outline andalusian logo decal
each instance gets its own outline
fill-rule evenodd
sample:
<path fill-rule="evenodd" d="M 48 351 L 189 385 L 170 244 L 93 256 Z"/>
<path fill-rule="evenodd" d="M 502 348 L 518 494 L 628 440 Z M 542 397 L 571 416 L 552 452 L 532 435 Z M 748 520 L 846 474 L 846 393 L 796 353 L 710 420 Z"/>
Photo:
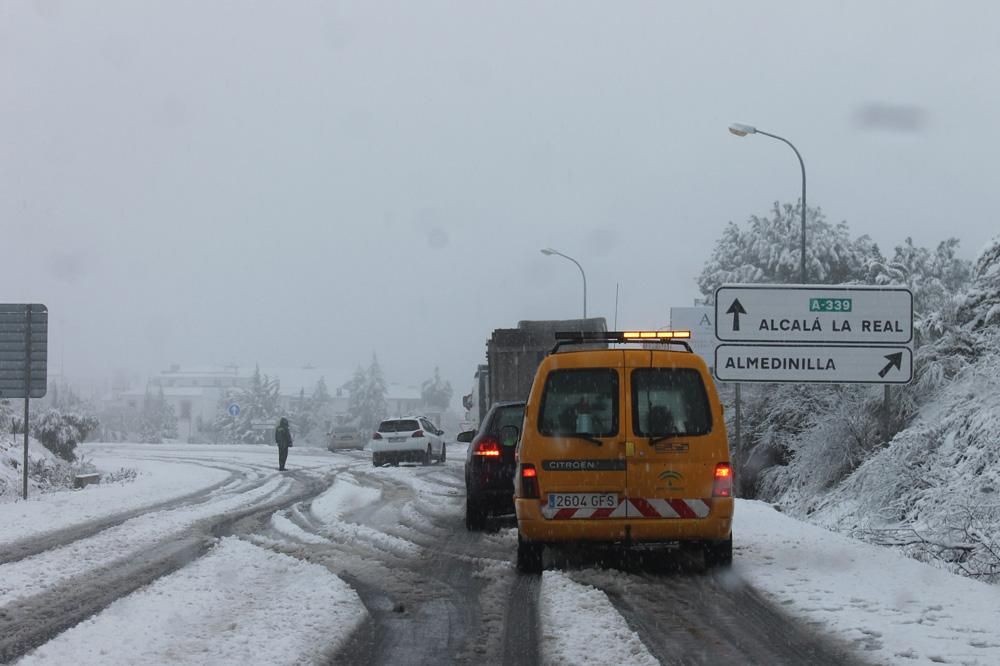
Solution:
<path fill-rule="evenodd" d="M 667 485 L 672 488 L 675 487 L 675 482 L 679 482 L 683 480 L 683 475 L 675 471 L 671 470 L 668 470 L 661 473 L 658 478 L 667 482 Z"/>

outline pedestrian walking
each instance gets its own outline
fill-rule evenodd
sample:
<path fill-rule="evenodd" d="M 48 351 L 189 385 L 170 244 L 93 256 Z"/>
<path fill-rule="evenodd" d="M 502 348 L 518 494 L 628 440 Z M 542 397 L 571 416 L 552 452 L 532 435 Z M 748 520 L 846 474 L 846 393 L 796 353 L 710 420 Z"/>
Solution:
<path fill-rule="evenodd" d="M 292 438 L 289 425 L 287 418 L 282 417 L 279 422 L 275 430 L 275 441 L 278 446 L 279 454 L 279 471 L 284 471 L 289 449 L 292 445 Z"/>

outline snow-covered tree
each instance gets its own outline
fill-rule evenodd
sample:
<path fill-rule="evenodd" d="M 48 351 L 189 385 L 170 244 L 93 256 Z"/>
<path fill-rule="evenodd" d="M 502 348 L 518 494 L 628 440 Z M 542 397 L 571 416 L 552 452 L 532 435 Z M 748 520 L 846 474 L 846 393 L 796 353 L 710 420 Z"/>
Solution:
<path fill-rule="evenodd" d="M 960 324 L 970 330 L 977 331 L 1000 324 L 1000 236 L 995 236 L 980 253 L 974 264 L 972 286 L 962 300 L 958 308 L 957 316 Z"/>
<path fill-rule="evenodd" d="M 868 280 L 876 285 L 905 285 L 913 294 L 914 319 L 918 346 L 941 337 L 946 331 L 954 326 L 959 295 L 968 288 L 972 271 L 971 262 L 957 257 L 958 239 L 950 238 L 939 243 L 935 250 L 914 245 L 912 238 L 908 237 L 901 246 L 896 247 L 893 259 L 889 261 L 874 261 L 870 264 Z"/>
<path fill-rule="evenodd" d="M 240 443 L 261 444 L 270 442 L 273 432 L 267 428 L 255 427 L 255 424 L 276 422 L 280 415 L 279 394 L 280 386 L 278 381 L 262 374 L 257 366 L 248 386 L 236 389 L 221 397 L 217 409 L 216 424 L 223 439 Z M 228 411 L 230 404 L 239 404 L 240 414 L 234 417 Z"/>
<path fill-rule="evenodd" d="M 362 431 L 374 430 L 384 417 L 388 410 L 385 398 L 387 387 L 377 357 L 373 354 L 372 360 L 366 372 L 359 367 L 352 379 L 348 384 L 348 388 L 351 392 L 349 400 L 348 410 L 353 420 L 357 422 Z"/>
<path fill-rule="evenodd" d="M 723 283 L 760 283 L 783 284 L 800 282 L 801 224 L 801 205 L 775 203 L 770 216 L 761 217 L 752 215 L 743 229 L 731 222 L 726 226 L 698 280 L 699 289 L 706 298 L 713 298 L 715 289 Z M 875 243 L 867 235 L 852 239 L 846 221 L 831 226 L 826 220 L 820 208 L 806 208 L 807 241 L 806 262 L 808 281 L 815 284 L 834 284 L 863 281 L 872 261 L 884 261 Z"/>
<path fill-rule="evenodd" d="M 426 405 L 443 411 L 447 409 L 453 394 L 453 390 L 449 382 L 442 380 L 439 373 L 439 368 L 435 367 L 434 372 L 434 376 L 430 379 L 423 382 L 421 386 L 421 392 L 423 403 Z"/>

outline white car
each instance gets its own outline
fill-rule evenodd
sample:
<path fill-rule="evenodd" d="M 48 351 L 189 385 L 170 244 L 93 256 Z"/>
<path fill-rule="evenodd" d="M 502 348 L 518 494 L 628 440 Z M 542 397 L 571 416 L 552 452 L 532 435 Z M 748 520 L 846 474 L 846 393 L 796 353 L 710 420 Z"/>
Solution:
<path fill-rule="evenodd" d="M 439 429 L 427 418 L 419 416 L 410 416 L 383 420 L 369 443 L 369 447 L 372 452 L 373 465 L 378 467 L 388 463 L 396 465 L 403 461 L 418 462 L 428 466 L 435 459 L 442 464 L 446 459 L 445 442 L 443 438 L 443 431 Z"/>

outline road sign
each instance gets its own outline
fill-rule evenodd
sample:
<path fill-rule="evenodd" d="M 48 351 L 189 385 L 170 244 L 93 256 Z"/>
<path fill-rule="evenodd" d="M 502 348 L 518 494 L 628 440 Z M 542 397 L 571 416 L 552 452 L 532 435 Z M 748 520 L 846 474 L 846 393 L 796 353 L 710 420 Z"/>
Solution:
<path fill-rule="evenodd" d="M 716 348 L 715 373 L 720 381 L 747 382 L 848 383 L 906 384 L 912 380 L 912 350 L 906 346 L 851 345 L 839 346 L 809 345 L 763 345 L 721 344 Z"/>
<path fill-rule="evenodd" d="M 47 391 L 47 332 L 48 310 L 44 304 L 0 304 L 0 398 L 43 398 Z"/>
<path fill-rule="evenodd" d="M 693 351 L 704 359 L 707 364 L 711 366 L 714 361 L 715 349 L 717 342 L 715 338 L 715 315 L 714 308 L 707 306 L 697 306 L 693 307 L 670 307 L 670 328 L 674 330 L 691 330 L 691 338 L 687 341 Z"/>
<path fill-rule="evenodd" d="M 227 410 L 230 416 L 234 418 L 240 416 L 238 415 L 242 412 L 240 407 L 237 403 L 233 403 L 229 405 L 228 410 Z"/>
<path fill-rule="evenodd" d="M 817 285 L 724 285 L 715 291 L 715 335 L 719 342 L 769 343 L 842 344 L 874 345 L 878 344 L 909 345 L 913 338 L 912 292 L 902 287 L 829 286 Z"/>

